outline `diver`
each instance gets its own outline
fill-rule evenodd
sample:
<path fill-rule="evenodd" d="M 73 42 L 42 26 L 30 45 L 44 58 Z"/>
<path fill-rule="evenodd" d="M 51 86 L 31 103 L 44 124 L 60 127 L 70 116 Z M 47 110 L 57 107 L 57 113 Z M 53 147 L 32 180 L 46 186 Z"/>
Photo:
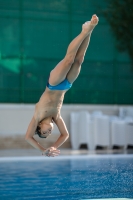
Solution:
<path fill-rule="evenodd" d="M 90 21 L 85 22 L 82 26 L 81 32 L 69 45 L 65 56 L 50 73 L 46 88 L 40 99 L 38 103 L 36 103 L 35 108 L 34 114 L 29 125 L 25 136 L 25 140 L 35 148 L 42 152 L 43 155 L 50 157 L 58 156 L 60 153 L 59 147 L 68 139 L 69 135 L 67 128 L 63 119 L 60 113 L 65 93 L 71 88 L 73 83 L 79 75 L 81 68 L 81 66 L 84 60 L 85 54 L 89 44 L 92 31 L 98 23 L 99 19 L 96 15 L 93 15 Z M 51 133 L 55 123 L 59 129 L 60 135 L 56 142 L 50 147 L 46 149 L 42 146 L 34 139 L 34 134 L 38 134 L 39 137 L 43 138 L 47 138 Z"/>

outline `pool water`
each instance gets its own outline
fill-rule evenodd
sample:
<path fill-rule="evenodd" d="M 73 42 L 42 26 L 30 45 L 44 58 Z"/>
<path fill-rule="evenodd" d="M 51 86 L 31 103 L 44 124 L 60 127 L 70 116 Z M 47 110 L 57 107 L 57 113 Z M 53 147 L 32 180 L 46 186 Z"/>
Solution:
<path fill-rule="evenodd" d="M 117 156 L 86 156 L 72 157 L 74 156 L 66 157 L 53 158 L 33 159 L 19 159 L 0 160 L 0 200 L 5 200 L 9 199 L 14 200 L 21 199 L 52 200 L 50 199 L 59 200 L 72 200 L 70 199 L 78 200 L 85 199 L 108 198 L 133 198 L 133 156 Z"/>

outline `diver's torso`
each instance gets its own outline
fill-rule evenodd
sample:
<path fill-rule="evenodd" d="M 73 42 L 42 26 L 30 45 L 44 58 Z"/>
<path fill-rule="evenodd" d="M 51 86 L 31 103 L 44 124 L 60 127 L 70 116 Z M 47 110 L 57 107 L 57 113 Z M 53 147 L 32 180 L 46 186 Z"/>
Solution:
<path fill-rule="evenodd" d="M 64 94 L 67 92 L 64 90 L 54 90 L 54 91 L 49 89 L 49 88 L 46 87 L 46 89 L 44 93 L 42 95 L 39 101 L 36 105 L 35 111 L 39 119 L 39 121 L 43 120 L 43 119 L 48 117 L 52 117 L 56 119 L 57 119 L 60 114 L 60 112 L 64 98 Z"/>

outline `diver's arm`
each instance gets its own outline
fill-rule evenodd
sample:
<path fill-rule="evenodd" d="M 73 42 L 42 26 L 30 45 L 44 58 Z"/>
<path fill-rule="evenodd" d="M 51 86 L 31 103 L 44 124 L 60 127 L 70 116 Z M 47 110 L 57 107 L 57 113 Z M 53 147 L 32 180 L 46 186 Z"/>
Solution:
<path fill-rule="evenodd" d="M 60 135 L 56 142 L 51 146 L 57 148 L 59 147 L 68 139 L 69 135 L 67 128 L 64 121 L 62 117 L 60 116 L 57 120 L 53 119 L 58 128 L 60 132 Z"/>
<path fill-rule="evenodd" d="M 38 123 L 38 120 L 34 115 L 29 125 L 25 136 L 25 140 L 35 148 L 41 151 L 42 152 L 43 152 L 47 149 L 45 149 L 32 137 L 36 134 L 35 133 Z"/>
<path fill-rule="evenodd" d="M 46 149 L 39 144 L 33 137 L 35 133 L 37 125 L 38 125 L 38 121 L 33 115 L 33 117 L 29 125 L 25 136 L 25 140 L 35 148 L 41 151 L 42 152 L 42 156 L 43 155 L 50 157 L 58 156 L 60 152 L 60 151 L 53 147 L 48 148 Z"/>

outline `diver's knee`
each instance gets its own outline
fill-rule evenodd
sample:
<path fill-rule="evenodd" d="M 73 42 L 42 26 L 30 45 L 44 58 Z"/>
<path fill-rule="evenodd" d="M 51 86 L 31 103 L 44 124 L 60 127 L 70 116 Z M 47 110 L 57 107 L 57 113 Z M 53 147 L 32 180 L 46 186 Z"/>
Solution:
<path fill-rule="evenodd" d="M 64 59 L 66 65 L 72 65 L 74 62 L 74 56 L 73 55 L 69 55 L 67 54 Z"/>
<path fill-rule="evenodd" d="M 81 65 L 82 64 L 84 60 L 84 56 L 79 56 L 75 57 L 74 63 L 75 62 L 79 64 L 77 65 Z"/>

